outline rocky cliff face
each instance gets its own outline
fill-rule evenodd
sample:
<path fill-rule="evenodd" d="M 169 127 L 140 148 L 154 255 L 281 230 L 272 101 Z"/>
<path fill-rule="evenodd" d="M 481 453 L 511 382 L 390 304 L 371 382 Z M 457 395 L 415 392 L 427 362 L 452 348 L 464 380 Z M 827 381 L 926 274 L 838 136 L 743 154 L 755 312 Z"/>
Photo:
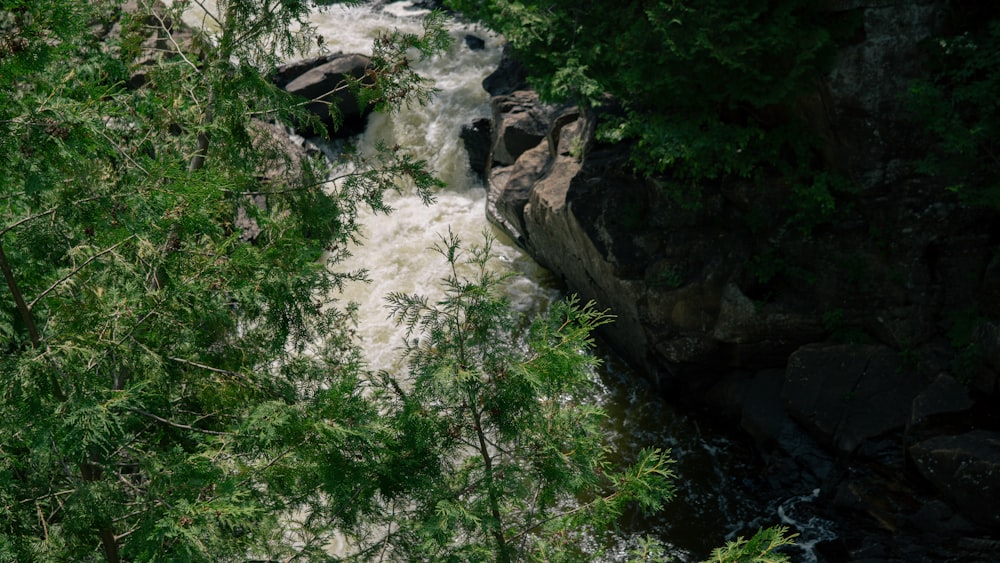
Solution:
<path fill-rule="evenodd" d="M 1000 424 L 993 412 L 1000 402 L 1000 217 L 993 211 L 971 208 L 948 198 L 933 180 L 914 174 L 911 163 L 921 154 L 920 135 L 904 118 L 903 93 L 920 71 L 918 44 L 939 31 L 947 3 L 942 1 L 833 1 L 834 14 L 856 16 L 863 25 L 853 42 L 844 48 L 834 69 L 794 110 L 823 138 L 827 161 L 850 177 L 859 190 L 839 203 L 847 209 L 836 222 L 805 232 L 784 228 L 766 197 L 794 197 L 775 188 L 766 196 L 748 186 L 709 187 L 699 210 L 686 209 L 665 196 L 656 179 L 637 178 L 623 171 L 628 147 L 601 145 L 592 139 L 596 115 L 538 103 L 514 67 L 486 81 L 494 90 L 490 143 L 478 149 L 488 181 L 492 219 L 584 298 L 612 309 L 619 321 L 604 335 L 626 359 L 663 388 L 705 401 L 738 420 L 773 465 L 776 484 L 823 488 L 833 507 L 873 519 L 885 533 L 941 534 L 971 538 L 966 554 L 975 559 L 982 535 L 1000 533 L 995 507 L 1000 505 L 1000 473 L 996 471 Z M 745 219 L 750 209 L 759 215 L 756 228 Z M 862 465 L 887 478 L 854 472 Z M 860 557 L 846 538 L 842 548 Z M 972 501 L 977 484 L 980 506 Z"/>

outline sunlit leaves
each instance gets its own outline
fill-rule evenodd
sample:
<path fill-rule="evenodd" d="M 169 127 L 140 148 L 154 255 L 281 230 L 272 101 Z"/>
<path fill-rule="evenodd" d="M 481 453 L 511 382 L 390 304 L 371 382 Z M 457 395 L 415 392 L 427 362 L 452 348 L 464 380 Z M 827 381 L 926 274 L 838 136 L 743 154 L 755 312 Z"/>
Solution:
<path fill-rule="evenodd" d="M 448 266 L 441 282 L 445 293 L 435 300 L 420 295 L 394 294 L 389 297 L 391 315 L 407 329 L 406 345 L 411 379 L 397 393 L 402 398 L 396 418 L 404 434 L 418 432 L 416 421 L 437 421 L 439 442 L 425 445 L 446 473 L 415 491 L 416 505 L 389 518 L 395 533 L 379 539 L 370 549 L 391 549 L 399 558 L 488 558 L 499 562 L 521 558 L 545 560 L 579 560 L 587 555 L 566 539 L 585 530 L 603 530 L 630 502 L 637 501 L 645 509 L 655 509 L 671 494 L 669 460 L 664 451 L 645 451 L 638 465 L 620 472 L 609 465 L 599 424 L 604 414 L 590 402 L 595 359 L 589 353 L 594 329 L 612 320 L 606 312 L 572 298 L 552 306 L 547 314 L 534 320 L 528 333 L 499 291 L 508 277 L 492 270 L 489 235 L 484 245 L 465 247 L 450 233 L 435 247 Z"/>
<path fill-rule="evenodd" d="M 24 307 L 3 297 L 0 430 L 0 492 L 6 517 L 0 528 L 0 548 L 16 560 L 86 560 L 101 548 L 109 559 L 214 561 L 259 552 L 291 552 L 277 524 L 281 515 L 303 508 L 312 515 L 302 529 L 318 541 L 373 509 L 371 500 L 386 475 L 397 474 L 381 451 L 396 439 L 359 389 L 360 356 L 352 339 L 352 313 L 338 306 L 331 290 L 352 275 L 330 268 L 354 236 L 359 205 L 388 211 L 381 193 L 413 183 L 426 199 L 439 184 L 421 163 L 397 147 L 356 166 L 349 179 L 331 189 L 323 163 L 289 157 L 280 128 L 266 128 L 255 118 L 293 118 L 302 114 L 300 105 L 267 78 L 278 58 L 301 52 L 312 40 L 301 24 L 311 7 L 299 1 L 233 0 L 218 3 L 209 35 L 186 38 L 178 21 L 186 2 L 175 2 L 172 14 L 141 0 L 121 21 L 123 34 L 98 40 L 89 30 L 110 30 L 122 15 L 113 3 L 47 2 L 4 7 L 0 21 L 0 154 L 9 165 L 0 187 L 0 239 L 12 273 L 3 283 L 25 294 Z M 39 339 L 28 338 L 24 314 L 38 326 Z M 11 32 L 25 40 L 13 45 Z"/>

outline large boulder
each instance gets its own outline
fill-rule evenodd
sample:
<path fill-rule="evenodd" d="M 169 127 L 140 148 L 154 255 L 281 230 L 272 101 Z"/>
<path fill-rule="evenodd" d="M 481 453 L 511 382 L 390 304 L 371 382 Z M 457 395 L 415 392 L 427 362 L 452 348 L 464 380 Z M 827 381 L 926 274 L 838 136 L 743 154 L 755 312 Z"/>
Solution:
<path fill-rule="evenodd" d="M 789 353 L 800 345 L 822 337 L 824 329 L 817 313 L 788 304 L 755 302 L 737 284 L 741 266 L 753 252 L 748 233 L 732 229 L 735 208 L 719 195 L 708 197 L 702 209 L 690 210 L 667 197 L 656 181 L 637 178 L 622 170 L 628 149 L 594 144 L 592 138 L 597 116 L 571 109 L 537 105 L 534 95 L 519 91 L 494 98 L 494 134 L 489 183 L 489 217 L 542 263 L 582 295 L 614 310 L 619 319 L 607 335 L 628 360 L 648 373 L 660 373 L 670 379 L 670 365 L 781 367 Z"/>
<path fill-rule="evenodd" d="M 492 96 L 508 95 L 516 91 L 530 89 L 527 80 L 527 70 L 514 53 L 513 49 L 508 42 L 503 48 L 498 68 L 484 79 L 482 83 L 483 88 Z"/>
<path fill-rule="evenodd" d="M 320 119 L 329 137 L 346 137 L 362 132 L 371 109 L 368 105 L 363 107 L 347 87 L 349 79 L 365 80 L 372 61 L 364 55 L 337 53 L 295 62 L 279 67 L 272 78 L 275 84 L 290 93 L 311 101 L 307 105 L 308 110 Z M 319 135 L 325 133 L 305 127 L 301 124 L 294 124 L 302 129 L 302 133 Z"/>
<path fill-rule="evenodd" d="M 512 165 L 525 152 L 541 143 L 548 133 L 558 108 L 540 103 L 536 92 L 528 90 L 519 90 L 507 95 L 493 97 L 491 101 L 493 116 L 491 160 L 494 165 Z"/>
<path fill-rule="evenodd" d="M 910 419 L 914 400 L 926 385 L 923 379 L 902 364 L 896 352 L 884 346 L 868 345 L 810 345 L 799 349 L 789 359 L 785 380 L 781 393 L 788 411 L 796 420 L 825 443 L 833 446 L 842 454 L 851 455 L 862 442 L 882 436 L 890 432 L 903 430 Z"/>
<path fill-rule="evenodd" d="M 913 445 L 908 449 L 914 465 L 926 479 L 952 501 L 961 512 L 979 523 L 1000 531 L 1000 476 L 1000 433 L 983 430 L 974 430 L 963 434 L 952 436 L 937 436 Z"/>
<path fill-rule="evenodd" d="M 460 137 L 468 155 L 470 167 L 485 184 L 490 162 L 492 124 L 490 119 L 482 118 L 470 124 L 463 126 L 460 132 Z"/>

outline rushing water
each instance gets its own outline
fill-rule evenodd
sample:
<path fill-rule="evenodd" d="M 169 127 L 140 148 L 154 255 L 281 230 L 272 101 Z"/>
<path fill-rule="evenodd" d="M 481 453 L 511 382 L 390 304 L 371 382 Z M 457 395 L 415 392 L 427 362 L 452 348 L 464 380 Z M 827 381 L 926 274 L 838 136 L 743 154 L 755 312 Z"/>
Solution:
<path fill-rule="evenodd" d="M 436 203 L 427 207 L 413 194 L 392 195 L 386 200 L 395 210 L 390 216 L 363 215 L 363 243 L 347 262 L 336 265 L 343 270 L 367 269 L 372 282 L 349 285 L 339 299 L 359 304 L 359 335 L 371 369 L 399 369 L 402 332 L 388 317 L 385 298 L 391 291 L 434 295 L 445 272 L 445 261 L 431 249 L 450 230 L 466 243 L 480 243 L 485 229 L 498 238 L 494 248 L 499 266 L 518 273 L 507 289 L 509 298 L 516 308 L 528 314 L 540 311 L 561 294 L 554 279 L 488 223 L 485 214 L 485 191 L 468 166 L 468 156 L 458 137 L 462 126 L 489 115 L 488 94 L 481 88 L 481 81 L 498 66 L 501 40 L 479 29 L 453 22 L 448 25 L 454 43 L 448 52 L 415 65 L 419 72 L 432 80 L 439 93 L 428 105 L 405 108 L 396 113 L 372 115 L 366 131 L 353 141 L 361 152 L 372 150 L 376 142 L 401 145 L 425 160 L 448 186 L 438 194 Z M 601 352 L 605 360 L 599 393 L 593 398 L 608 410 L 608 435 L 618 460 L 628 462 L 646 447 L 670 448 L 676 464 L 678 495 L 663 511 L 653 515 L 631 514 L 623 519 L 621 531 L 607 540 L 610 560 L 622 560 L 644 534 L 659 538 L 678 561 L 707 556 L 710 549 L 737 535 L 750 535 L 757 527 L 781 523 L 795 525 L 803 535 L 800 541 L 804 546 L 826 537 L 825 522 L 810 521 L 809 497 L 777 498 L 761 494 L 764 487 L 753 455 L 744 445 L 699 424 L 664 401 L 610 352 Z M 314 14 L 312 21 L 330 49 L 347 53 L 369 53 L 375 35 L 395 29 L 419 34 L 423 11 L 411 8 L 408 2 L 347 7 L 336 6 Z M 464 43 L 468 33 L 486 41 L 484 50 L 472 50 Z M 792 555 L 798 560 L 816 560 L 808 549 Z M 201 23 L 196 14 L 188 14 L 189 23 Z"/>

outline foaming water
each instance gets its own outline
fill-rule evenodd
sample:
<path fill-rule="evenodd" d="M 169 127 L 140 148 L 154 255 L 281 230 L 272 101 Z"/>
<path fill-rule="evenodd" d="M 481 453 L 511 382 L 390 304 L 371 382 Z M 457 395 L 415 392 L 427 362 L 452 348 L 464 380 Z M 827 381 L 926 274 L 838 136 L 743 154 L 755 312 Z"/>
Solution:
<path fill-rule="evenodd" d="M 362 154 L 373 152 L 377 142 L 400 146 L 428 162 L 431 169 L 448 185 L 436 195 L 437 202 L 427 207 L 413 193 L 389 194 L 386 202 L 396 210 L 389 216 L 361 212 L 362 243 L 348 260 L 332 266 L 341 271 L 368 270 L 369 283 L 349 283 L 336 299 L 358 304 L 358 335 L 370 369 L 402 373 L 405 369 L 401 355 L 404 332 L 389 319 L 386 298 L 391 292 L 420 293 L 433 299 L 441 295 L 440 282 L 447 272 L 446 261 L 432 249 L 451 231 L 467 245 L 482 243 L 484 230 L 494 233 L 495 267 L 519 274 L 507 285 L 507 295 L 516 309 L 529 315 L 540 311 L 560 295 L 553 277 L 490 225 L 485 217 L 485 189 L 469 169 L 468 156 L 460 140 L 461 127 L 490 114 L 489 99 L 480 83 L 499 63 L 501 39 L 457 22 L 447 23 L 453 43 L 448 52 L 414 64 L 420 74 L 430 79 L 439 92 L 428 105 L 405 107 L 395 113 L 371 115 L 366 132 L 351 141 Z M 752 464 L 752 454 L 727 437 L 712 433 L 667 403 L 611 353 L 605 353 L 600 389 L 594 399 L 608 412 L 606 429 L 614 458 L 628 464 L 646 447 L 671 448 L 677 475 L 677 498 L 656 514 L 629 513 L 621 522 L 622 531 L 611 538 L 583 538 L 588 545 L 604 547 L 607 561 L 623 561 L 647 534 L 663 541 L 672 560 L 690 561 L 738 534 L 747 536 L 759 526 L 784 522 L 802 530 L 821 526 L 807 515 L 813 497 L 792 498 L 781 504 L 762 498 L 760 473 Z M 420 34 L 425 10 L 414 10 L 408 1 L 384 5 L 334 6 L 315 13 L 309 18 L 330 51 L 369 54 L 375 36 L 396 30 Z M 332 555 L 347 555 L 351 547 L 340 537 L 328 546 Z M 485 49 L 475 51 L 466 46 L 465 35 L 471 33 L 485 41 Z M 194 10 L 184 19 L 196 26 L 206 19 Z M 804 557 L 811 557 L 811 538 L 807 534 Z M 816 540 L 827 539 L 821 531 Z"/>
<path fill-rule="evenodd" d="M 359 305 L 359 335 L 371 369 L 401 370 L 402 330 L 387 317 L 386 296 L 393 292 L 418 293 L 432 297 L 440 295 L 440 281 L 446 273 L 446 262 L 432 248 L 451 232 L 467 245 L 482 244 L 484 230 L 495 236 L 496 268 L 525 273 L 508 284 L 508 296 L 516 307 L 526 312 L 538 310 L 554 297 L 555 291 L 546 287 L 550 277 L 511 242 L 491 228 L 485 216 L 486 192 L 472 172 L 459 135 L 463 126 L 489 114 L 489 96 L 481 87 L 482 80 L 498 66 L 501 41 L 493 36 L 450 21 L 448 30 L 453 40 L 449 51 L 414 64 L 415 69 L 438 91 L 429 104 L 404 107 L 393 113 L 371 115 L 366 131 L 356 141 L 360 153 L 374 153 L 376 144 L 397 145 L 425 160 L 447 187 L 436 194 L 436 203 L 426 207 L 413 193 L 391 194 L 386 201 L 395 210 L 388 216 L 363 213 L 361 218 L 363 243 L 350 259 L 334 267 L 347 270 L 367 270 L 371 282 L 349 284 L 339 298 Z M 422 29 L 421 11 L 407 11 L 405 2 L 396 2 L 379 13 L 363 6 L 319 13 L 311 20 L 330 45 L 348 52 L 369 52 L 372 39 L 378 34 L 396 30 L 419 34 Z M 463 40 L 470 32 L 485 41 L 485 49 L 471 50 Z"/>

